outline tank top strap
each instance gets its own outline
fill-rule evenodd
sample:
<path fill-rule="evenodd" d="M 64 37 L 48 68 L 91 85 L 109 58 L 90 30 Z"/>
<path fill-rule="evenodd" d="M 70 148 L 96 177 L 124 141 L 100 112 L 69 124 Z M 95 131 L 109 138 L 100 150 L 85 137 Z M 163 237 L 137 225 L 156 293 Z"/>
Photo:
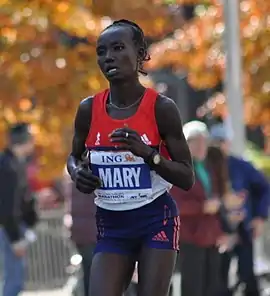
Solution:
<path fill-rule="evenodd" d="M 103 116 L 104 108 L 105 103 L 106 105 L 106 101 L 109 91 L 109 90 L 107 89 L 103 91 L 98 93 L 94 96 L 92 108 L 92 126 L 96 124 L 105 117 Z"/>
<path fill-rule="evenodd" d="M 144 97 L 141 103 L 141 108 L 147 110 L 148 113 L 150 109 L 155 109 L 155 105 L 158 94 L 155 90 L 151 88 L 147 88 L 145 92 Z"/>
<path fill-rule="evenodd" d="M 155 119 L 155 105 L 158 94 L 155 90 L 151 88 L 147 88 L 144 95 L 143 99 L 140 106 L 139 111 L 144 113 L 148 115 L 150 117 L 154 119 Z"/>

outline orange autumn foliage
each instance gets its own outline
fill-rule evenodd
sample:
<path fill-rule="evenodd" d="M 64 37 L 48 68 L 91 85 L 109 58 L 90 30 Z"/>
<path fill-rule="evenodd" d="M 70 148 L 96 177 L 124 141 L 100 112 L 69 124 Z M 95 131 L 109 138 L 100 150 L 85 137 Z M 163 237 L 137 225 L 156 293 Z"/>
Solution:
<path fill-rule="evenodd" d="M 106 15 L 111 15 L 101 5 L 104 1 L 80 1 L 36 0 L 23 1 L 17 0 L 12 1 L 0 0 L 0 43 L 1 47 L 0 64 L 0 149 L 5 146 L 5 131 L 9 124 L 20 121 L 30 122 L 36 140 L 40 179 L 49 180 L 62 174 L 66 159 L 71 147 L 72 127 L 75 113 L 79 103 L 83 98 L 93 94 L 106 87 L 107 83 L 97 67 L 95 53 L 95 42 L 98 35 L 112 20 L 108 17 L 103 17 L 96 12 Z M 151 8 L 141 1 L 145 9 L 144 16 L 149 12 L 149 21 L 142 20 L 142 24 L 149 35 L 157 35 L 164 34 L 169 27 L 171 21 L 166 15 L 165 9 L 159 6 Z M 90 44 L 80 44 L 75 47 L 69 47 L 60 41 L 59 34 L 60 30 L 77 37 L 84 37 Z M 128 17 L 128 7 L 119 7 L 120 2 L 114 1 L 115 9 Z M 145 77 L 144 83 L 151 86 L 151 81 Z"/>
<path fill-rule="evenodd" d="M 202 89 L 215 87 L 220 81 L 224 80 L 225 72 L 224 34 L 223 7 L 220 1 L 208 1 L 209 6 L 204 6 L 200 5 L 196 7 L 197 16 L 182 28 L 175 31 L 173 36 L 151 46 L 150 52 L 152 56 L 152 61 L 148 65 L 152 70 L 166 66 L 170 66 L 177 71 L 180 69 L 187 73 L 189 83 L 195 88 Z M 245 101 L 245 114 L 247 124 L 252 125 L 264 125 L 270 123 L 270 81 L 269 77 L 270 57 L 270 23 L 269 19 L 270 9 L 270 2 L 262 0 L 239 0 L 240 12 L 240 21 L 241 41 L 243 57 L 243 89 Z M 207 3 L 203 1 L 199 3 Z"/>
<path fill-rule="evenodd" d="M 0 0 L 0 51 L 0 149 L 4 146 L 4 133 L 9 123 L 22 120 L 31 123 L 38 149 L 38 161 L 41 167 L 41 179 L 51 179 L 62 174 L 65 161 L 70 148 L 73 118 L 77 107 L 81 99 L 94 93 L 108 85 L 96 65 L 95 48 L 96 39 L 100 32 L 115 19 L 124 17 L 138 22 L 142 27 L 148 36 L 164 40 L 151 47 L 152 55 L 148 68 L 154 69 L 169 65 L 176 70 L 187 69 L 189 82 L 194 86 L 200 88 L 211 87 L 217 84 L 224 75 L 224 54 L 222 50 L 222 35 L 224 27 L 222 21 L 222 8 L 218 6 L 219 0 L 147 0 L 131 1 L 113 0 L 109 1 L 89 0 L 28 0 L 27 5 L 22 0 Z M 245 71 L 244 79 L 247 102 L 252 97 L 259 105 L 263 102 L 266 111 L 269 98 L 269 87 L 267 69 L 269 69 L 269 26 L 267 16 L 270 6 L 266 0 L 241 0 L 242 6 L 246 3 L 248 8 L 242 14 L 241 26 L 243 33 L 242 39 Z M 180 15 L 171 14 L 167 4 L 184 4 L 206 4 L 210 6 L 205 14 L 202 8 L 199 16 L 184 26 Z M 59 29 L 70 34 L 87 40 L 89 44 L 82 44 L 69 48 L 59 41 Z M 164 37 L 173 30 L 175 32 L 172 38 Z M 151 86 L 151 81 L 145 77 L 144 83 Z M 268 120 L 268 113 L 264 110 L 263 119 Z"/>

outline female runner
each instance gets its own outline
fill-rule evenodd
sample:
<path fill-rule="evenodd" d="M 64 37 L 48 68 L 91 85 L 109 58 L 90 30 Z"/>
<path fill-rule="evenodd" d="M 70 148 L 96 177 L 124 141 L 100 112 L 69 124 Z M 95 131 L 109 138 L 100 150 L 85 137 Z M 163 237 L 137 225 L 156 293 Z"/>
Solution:
<path fill-rule="evenodd" d="M 139 284 L 138 285 L 138 296 L 167 296 L 178 248 L 179 232 L 179 219 L 177 207 L 168 192 L 172 184 L 189 191 L 195 181 L 191 157 L 182 129 L 180 114 L 174 102 L 168 98 L 142 86 L 138 78 L 139 73 L 143 73 L 143 63 L 149 59 L 144 34 L 140 27 L 134 23 L 126 20 L 118 20 L 104 30 L 99 37 L 96 50 L 99 67 L 109 82 L 110 88 L 92 97 L 84 99 L 79 106 L 75 120 L 75 131 L 72 150 L 68 160 L 68 171 L 80 192 L 89 193 L 95 192 L 96 198 L 98 239 L 91 271 L 90 296 L 121 296 L 130 279 L 130 275 L 133 271 L 134 263 L 138 261 Z M 84 164 L 83 157 L 86 147 L 89 152 L 89 167 Z M 165 149 L 169 153 L 171 161 L 166 155 Z"/>

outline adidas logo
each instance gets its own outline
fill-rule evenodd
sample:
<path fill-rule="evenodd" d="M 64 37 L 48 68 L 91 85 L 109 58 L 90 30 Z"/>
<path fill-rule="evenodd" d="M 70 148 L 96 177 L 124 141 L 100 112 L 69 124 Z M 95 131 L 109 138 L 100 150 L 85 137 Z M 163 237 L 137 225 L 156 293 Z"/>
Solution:
<path fill-rule="evenodd" d="M 146 134 L 143 134 L 141 137 L 142 141 L 147 145 L 151 145 L 152 143 L 148 138 Z"/>
<path fill-rule="evenodd" d="M 157 241 L 168 242 L 169 240 L 167 237 L 166 233 L 163 231 L 161 231 L 152 238 L 152 241 Z"/>

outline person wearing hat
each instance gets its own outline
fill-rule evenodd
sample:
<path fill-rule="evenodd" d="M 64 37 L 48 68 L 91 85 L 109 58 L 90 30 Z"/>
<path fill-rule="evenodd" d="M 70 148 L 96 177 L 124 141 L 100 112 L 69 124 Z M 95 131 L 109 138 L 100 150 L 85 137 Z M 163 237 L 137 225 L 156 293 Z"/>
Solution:
<path fill-rule="evenodd" d="M 257 280 L 254 273 L 253 266 L 253 243 L 254 239 L 262 235 L 264 222 L 268 217 L 270 195 L 269 184 L 264 176 L 249 162 L 241 158 L 230 154 L 230 144 L 233 138 L 233 133 L 227 122 L 218 122 L 210 127 L 210 136 L 212 143 L 220 148 L 226 156 L 229 176 L 230 180 L 230 185 L 235 192 L 245 192 L 245 198 L 242 210 L 244 214 L 243 220 L 238 226 L 236 230 L 239 238 L 237 243 L 233 251 L 224 253 L 222 257 L 222 276 L 224 285 L 227 289 L 223 291 L 223 295 L 233 295 L 228 286 L 228 277 L 231 260 L 233 256 L 237 256 L 238 260 L 238 274 L 240 282 L 245 284 L 244 296 L 256 296 L 260 295 Z"/>
<path fill-rule="evenodd" d="M 36 222 L 37 216 L 34 207 L 34 202 L 28 186 L 26 167 L 27 160 L 33 152 L 34 144 L 28 125 L 24 123 L 19 123 L 10 127 L 8 134 L 8 143 L 7 148 L 0 154 L 0 250 L 4 258 L 4 272 L 3 276 L 4 282 L 2 296 L 17 296 L 22 291 L 24 282 L 24 259 L 28 243 L 34 239 L 34 234 L 29 230 L 25 230 L 32 228 Z"/>
<path fill-rule="evenodd" d="M 220 149 L 216 149 L 215 153 L 217 163 L 213 163 L 212 159 L 208 157 L 209 143 L 209 132 L 207 127 L 203 122 L 197 121 L 191 121 L 183 126 L 183 131 L 189 146 L 190 151 L 193 159 L 196 180 L 192 189 L 186 192 L 176 187 L 172 188 L 171 193 L 178 205 L 180 212 L 181 221 L 180 236 L 180 251 L 179 262 L 176 266 L 180 269 L 181 277 L 181 296 L 215 296 L 219 295 L 220 283 L 220 248 L 227 248 L 228 236 L 222 229 L 222 220 L 220 215 L 222 204 L 222 197 L 223 193 L 217 185 L 219 179 L 223 178 L 222 171 L 223 158 Z M 227 181 L 223 179 L 223 184 Z"/>

